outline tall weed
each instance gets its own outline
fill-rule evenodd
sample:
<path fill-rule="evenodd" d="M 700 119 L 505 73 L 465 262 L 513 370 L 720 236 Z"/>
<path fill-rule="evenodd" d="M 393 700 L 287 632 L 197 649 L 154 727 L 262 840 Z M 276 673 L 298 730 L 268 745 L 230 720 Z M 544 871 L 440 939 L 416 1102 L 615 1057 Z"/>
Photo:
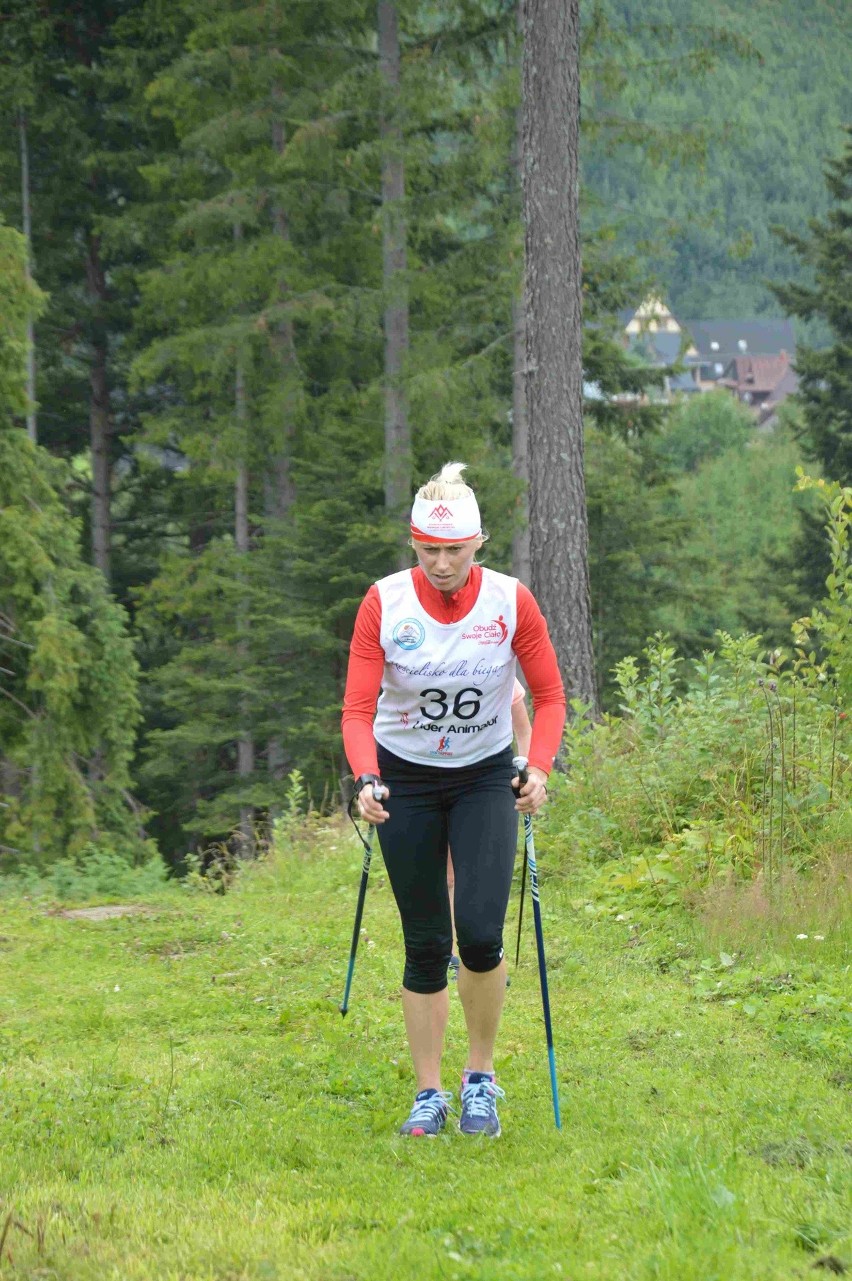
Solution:
<path fill-rule="evenodd" d="M 569 770 L 553 784 L 554 804 L 540 823 L 542 850 L 589 864 L 594 896 L 602 910 L 616 910 L 626 902 L 662 907 L 689 900 L 709 885 L 759 883 L 761 896 L 782 895 L 795 875 L 852 856 L 852 772 L 849 753 L 847 708 L 852 695 L 852 488 L 810 478 L 799 468 L 797 488 L 815 490 L 824 503 L 831 564 L 824 602 L 793 625 L 794 652 L 763 651 L 758 635 L 716 632 L 717 645 L 689 667 L 662 632 L 650 639 L 640 658 L 626 657 L 614 668 L 622 715 L 594 724 L 587 709 L 575 703 L 565 742 Z"/>
<path fill-rule="evenodd" d="M 762 656 L 758 636 L 735 637 L 719 632 L 716 650 L 705 652 L 686 679 L 681 675 L 685 664 L 664 635 L 656 635 L 644 649 L 642 660 L 626 659 L 616 669 L 623 714 L 593 725 L 585 709 L 577 707 L 566 737 L 568 772 L 555 786 L 554 806 L 541 825 L 542 847 L 588 862 L 593 873 L 595 898 L 616 910 L 628 900 L 666 908 L 713 882 L 761 880 L 769 894 L 782 891 L 786 875 L 813 867 L 825 854 L 826 832 L 852 850 L 852 837 L 842 820 L 852 798 L 847 724 L 837 702 L 835 688 L 819 665 L 775 651 Z"/>

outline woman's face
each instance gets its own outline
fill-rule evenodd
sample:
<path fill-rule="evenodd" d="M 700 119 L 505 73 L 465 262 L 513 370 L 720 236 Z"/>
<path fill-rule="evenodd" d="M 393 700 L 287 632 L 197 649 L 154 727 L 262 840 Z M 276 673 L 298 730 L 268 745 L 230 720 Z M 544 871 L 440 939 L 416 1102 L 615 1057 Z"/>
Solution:
<path fill-rule="evenodd" d="M 414 547 L 420 567 L 431 584 L 445 595 L 449 595 L 457 591 L 466 583 L 476 554 L 483 544 L 483 538 L 478 538 L 468 542 L 457 544 L 435 544 L 414 540 Z"/>

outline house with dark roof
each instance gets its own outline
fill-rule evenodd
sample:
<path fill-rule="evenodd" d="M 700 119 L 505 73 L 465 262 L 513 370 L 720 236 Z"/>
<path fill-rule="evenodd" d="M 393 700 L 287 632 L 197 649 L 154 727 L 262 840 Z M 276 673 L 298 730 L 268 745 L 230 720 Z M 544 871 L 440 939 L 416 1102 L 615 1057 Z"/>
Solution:
<path fill-rule="evenodd" d="M 779 356 L 783 353 L 792 360 L 795 354 L 795 331 L 790 319 L 760 318 L 753 320 L 684 320 L 681 325 L 689 337 L 691 344 L 684 358 L 700 391 L 713 389 L 726 376 L 729 365 L 737 358 L 749 356 L 760 357 Z"/>
<path fill-rule="evenodd" d="M 635 310 L 620 313 L 625 346 L 640 359 L 657 367 L 666 368 L 679 364 L 685 367 L 681 372 L 666 374 L 666 397 L 724 388 L 753 409 L 760 424 L 769 423 L 781 402 L 798 388 L 798 382 L 792 363 L 795 353 L 795 331 L 790 319 L 762 318 L 747 320 L 732 319 L 679 321 L 659 297 L 651 295 Z"/>

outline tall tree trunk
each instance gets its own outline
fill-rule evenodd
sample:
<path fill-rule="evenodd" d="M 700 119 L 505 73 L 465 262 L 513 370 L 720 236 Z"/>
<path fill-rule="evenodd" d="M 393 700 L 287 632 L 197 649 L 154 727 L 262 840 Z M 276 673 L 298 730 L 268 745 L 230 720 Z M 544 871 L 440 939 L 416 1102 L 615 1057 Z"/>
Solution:
<path fill-rule="evenodd" d="M 525 371 L 526 363 L 526 342 L 523 299 L 515 298 L 512 305 L 513 338 L 512 457 L 513 473 L 523 486 L 518 499 L 518 515 L 522 523 L 514 531 L 512 547 L 512 573 L 528 587 L 531 583 L 531 567 L 529 513 L 529 437 L 526 407 Z"/>
<path fill-rule="evenodd" d="M 280 363 L 282 387 L 282 420 L 280 424 L 280 436 L 273 448 L 272 473 L 268 483 L 268 508 L 275 517 L 282 519 L 289 513 L 296 496 L 290 465 L 293 446 L 293 422 L 296 404 L 301 390 L 296 352 L 293 321 L 286 315 L 275 328 L 273 342 Z M 276 106 L 271 127 L 273 147 L 277 155 L 282 156 L 285 148 L 284 110 L 283 95 L 280 87 L 276 86 L 272 90 Z M 289 242 L 289 228 L 286 211 L 279 200 L 274 200 L 272 212 L 273 222 L 276 233 L 282 240 Z M 280 302 L 285 303 L 288 292 L 286 281 L 282 279 L 279 289 Z"/>
<path fill-rule="evenodd" d="M 248 412 L 243 353 L 238 353 L 235 374 L 235 411 L 242 456 L 237 463 L 235 489 L 235 546 L 239 557 L 247 559 L 250 549 L 249 510 L 249 473 L 245 455 L 247 450 L 247 424 Z M 250 779 L 254 772 L 254 739 L 251 728 L 251 709 L 247 698 L 243 694 L 239 700 L 239 726 L 237 744 L 237 775 L 240 780 Z M 250 616 L 250 600 L 248 592 L 242 592 L 237 607 L 237 654 L 240 671 L 245 672 L 250 656 L 249 638 L 251 625 Z M 254 853 L 254 810 L 250 804 L 241 804 L 239 828 L 241 843 L 241 856 L 248 857 Z M 234 224 L 234 240 L 241 240 L 242 226 Z M 244 580 L 246 575 L 242 572 L 239 577 Z"/>
<path fill-rule="evenodd" d="M 568 698 L 579 698 L 597 710 L 588 567 L 588 538 L 583 459 L 581 272 L 578 217 L 579 71 L 579 0 L 525 0 L 523 74 L 523 184 L 525 227 L 526 400 L 529 426 L 530 528 L 533 588 L 549 624 Z"/>
<path fill-rule="evenodd" d="M 249 470 L 243 461 L 237 467 L 235 490 L 235 541 L 237 553 L 247 557 L 249 550 Z M 254 741 L 250 726 L 250 710 L 247 699 L 243 695 L 239 701 L 240 723 L 237 745 L 237 775 L 240 780 L 250 779 L 254 772 Z M 238 634 L 237 651 L 240 669 L 244 672 L 249 660 L 250 602 L 245 595 L 238 605 L 237 630 Z M 254 810 L 249 803 L 240 806 L 240 820 L 239 827 L 242 845 L 241 853 L 247 856 L 254 851 Z M 236 384 L 237 411 L 239 418 L 241 404 L 245 406 L 245 391 L 242 370 L 238 368 Z"/>
<path fill-rule="evenodd" d="M 22 208 L 22 227 L 26 249 L 25 273 L 28 285 L 32 279 L 32 246 L 31 201 L 27 126 L 25 114 L 21 111 L 18 116 L 20 156 Z M 26 393 L 27 397 L 26 424 L 28 436 L 35 444 L 37 440 L 35 352 L 34 331 L 34 324 L 32 316 L 28 314 L 26 325 Z"/>
<path fill-rule="evenodd" d="M 284 316 L 273 332 L 272 341 L 280 365 L 282 390 L 281 415 L 273 445 L 270 474 L 264 481 L 264 498 L 265 514 L 277 522 L 286 519 L 295 501 L 296 493 L 290 466 L 293 443 L 295 407 L 300 391 L 299 375 L 293 322 L 289 316 Z M 288 772 L 288 763 L 281 735 L 272 734 L 267 745 L 267 772 L 276 785 L 282 786 Z M 286 143 L 283 94 L 279 85 L 272 89 L 274 107 L 271 126 L 272 144 L 277 156 L 283 155 Z M 277 198 L 272 207 L 273 225 L 276 233 L 283 241 L 289 242 L 289 228 L 286 210 Z M 288 290 L 286 281 L 282 278 L 278 294 L 282 303 L 286 301 Z M 282 805 L 275 804 L 270 807 L 270 818 L 274 820 L 282 811 Z M 283 723 L 283 709 L 279 709 L 279 723 Z M 279 663 L 287 661 L 278 656 Z"/>
<path fill-rule="evenodd" d="M 92 473 L 92 561 L 109 582 L 111 575 L 111 508 L 110 475 L 111 398 L 108 383 L 106 329 L 102 313 L 107 300 L 107 285 L 100 257 L 100 241 L 98 236 L 89 234 L 86 262 L 87 285 L 94 312 L 91 358 L 89 374 L 90 388 L 90 442 Z"/>
<path fill-rule="evenodd" d="M 513 475 L 522 485 L 517 505 L 520 524 L 513 535 L 512 554 L 512 574 L 527 586 L 531 584 L 530 540 L 529 523 L 529 450 L 525 379 L 526 357 L 526 334 L 522 285 L 520 295 L 513 298 L 512 307 L 513 347 L 512 448 Z M 518 192 L 522 188 L 523 112 L 520 103 L 516 112 L 514 142 L 512 153 L 512 168 Z M 516 12 L 516 24 L 519 37 L 519 47 L 523 49 L 523 0 L 518 0 Z"/>
<path fill-rule="evenodd" d="M 378 38 L 382 101 L 380 123 L 382 151 L 382 229 L 383 251 L 385 432 L 385 506 L 390 514 L 401 515 L 411 499 L 412 451 L 406 391 L 403 380 L 409 341 L 404 165 L 400 121 L 400 52 L 397 13 L 393 0 L 378 0 Z M 404 545 L 405 537 L 400 535 L 400 565 L 407 563 Z"/>

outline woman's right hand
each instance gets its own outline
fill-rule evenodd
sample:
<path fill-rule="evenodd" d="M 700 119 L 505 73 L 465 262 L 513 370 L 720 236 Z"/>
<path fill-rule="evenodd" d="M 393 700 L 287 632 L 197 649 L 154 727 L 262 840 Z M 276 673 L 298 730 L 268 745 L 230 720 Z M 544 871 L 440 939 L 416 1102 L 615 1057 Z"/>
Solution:
<path fill-rule="evenodd" d="M 374 795 L 374 787 L 368 784 L 362 788 L 357 797 L 359 812 L 362 818 L 373 825 L 378 825 L 386 821 L 391 816 L 383 807 L 382 800 L 377 800 Z M 383 799 L 391 795 L 387 785 L 380 784 L 377 789 Z"/>

